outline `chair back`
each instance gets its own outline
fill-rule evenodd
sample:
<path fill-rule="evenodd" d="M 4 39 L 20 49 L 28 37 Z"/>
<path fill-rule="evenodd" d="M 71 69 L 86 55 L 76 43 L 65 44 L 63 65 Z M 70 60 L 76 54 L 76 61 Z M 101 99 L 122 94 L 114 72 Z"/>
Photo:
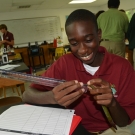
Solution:
<path fill-rule="evenodd" d="M 63 47 L 57 47 L 55 50 L 55 56 L 58 57 L 59 57 L 65 54 L 65 51 Z"/>
<path fill-rule="evenodd" d="M 22 58 L 20 53 L 16 53 L 14 57 L 19 59 L 23 59 Z"/>
<path fill-rule="evenodd" d="M 55 58 L 57 59 L 66 53 L 65 52 L 65 51 L 63 47 L 57 47 L 55 50 Z"/>
<path fill-rule="evenodd" d="M 28 44 L 29 50 L 31 55 L 35 55 L 39 53 L 39 47 L 37 42 L 34 43 L 36 44 L 31 46 L 29 42 Z"/>

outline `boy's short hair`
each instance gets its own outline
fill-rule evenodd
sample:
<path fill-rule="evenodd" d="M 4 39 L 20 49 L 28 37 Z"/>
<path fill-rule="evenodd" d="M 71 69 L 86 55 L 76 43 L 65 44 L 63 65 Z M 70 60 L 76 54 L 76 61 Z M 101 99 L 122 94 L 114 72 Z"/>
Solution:
<path fill-rule="evenodd" d="M 108 8 L 118 8 L 120 4 L 120 0 L 108 0 Z"/>
<path fill-rule="evenodd" d="M 90 11 L 85 9 L 78 9 L 74 11 L 73 11 L 68 17 L 65 24 L 65 28 L 71 24 L 71 23 L 81 21 L 89 21 L 93 22 L 93 23 L 95 26 L 96 30 L 98 30 L 98 27 L 95 15 Z"/>
<path fill-rule="evenodd" d="M 5 24 L 1 24 L 0 27 L 0 31 L 2 29 L 6 29 L 7 31 L 7 26 Z"/>

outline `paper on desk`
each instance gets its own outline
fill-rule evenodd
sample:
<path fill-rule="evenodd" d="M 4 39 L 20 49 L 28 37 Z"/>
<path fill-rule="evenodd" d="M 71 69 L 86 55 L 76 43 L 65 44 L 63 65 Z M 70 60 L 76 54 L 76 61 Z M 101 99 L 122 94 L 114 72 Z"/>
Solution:
<path fill-rule="evenodd" d="M 7 70 L 11 70 L 15 68 L 21 66 L 19 65 L 11 65 L 7 64 L 7 65 L 0 66 L 0 69 Z"/>
<path fill-rule="evenodd" d="M 29 135 L 27 134 L 15 133 L 10 132 L 0 131 L 0 135 Z"/>
<path fill-rule="evenodd" d="M 20 135 L 22 131 L 24 135 L 26 134 L 37 135 L 41 134 L 44 135 L 69 135 L 70 127 L 71 125 L 74 112 L 74 110 L 65 109 L 51 108 L 47 107 L 43 107 L 28 105 L 17 105 L 19 106 L 14 106 L 8 109 L 8 110 L 1 114 L 0 121 L 0 134 L 4 129 L 4 133 L 15 133 L 12 135 Z M 16 134 L 17 132 L 15 131 L 18 131 L 18 134 Z M 9 131 L 6 131 L 7 130 Z"/>

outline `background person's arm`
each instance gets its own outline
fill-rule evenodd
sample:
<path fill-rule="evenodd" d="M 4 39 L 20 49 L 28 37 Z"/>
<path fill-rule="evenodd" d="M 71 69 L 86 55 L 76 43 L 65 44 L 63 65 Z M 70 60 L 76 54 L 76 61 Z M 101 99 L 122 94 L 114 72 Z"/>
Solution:
<path fill-rule="evenodd" d="M 12 45 L 13 47 L 14 43 L 14 40 L 9 41 L 5 40 L 3 40 L 2 43 L 7 43 L 8 45 Z"/>

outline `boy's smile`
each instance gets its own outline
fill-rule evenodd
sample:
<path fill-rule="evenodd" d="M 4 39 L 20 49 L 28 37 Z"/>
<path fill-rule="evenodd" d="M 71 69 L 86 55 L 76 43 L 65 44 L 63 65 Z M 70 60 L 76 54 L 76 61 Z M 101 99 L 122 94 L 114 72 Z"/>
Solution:
<path fill-rule="evenodd" d="M 83 60 L 81 61 L 88 61 L 92 58 L 93 54 L 92 52 L 90 55 L 85 54 L 87 55 L 86 56 L 82 56 L 79 58 Z"/>

